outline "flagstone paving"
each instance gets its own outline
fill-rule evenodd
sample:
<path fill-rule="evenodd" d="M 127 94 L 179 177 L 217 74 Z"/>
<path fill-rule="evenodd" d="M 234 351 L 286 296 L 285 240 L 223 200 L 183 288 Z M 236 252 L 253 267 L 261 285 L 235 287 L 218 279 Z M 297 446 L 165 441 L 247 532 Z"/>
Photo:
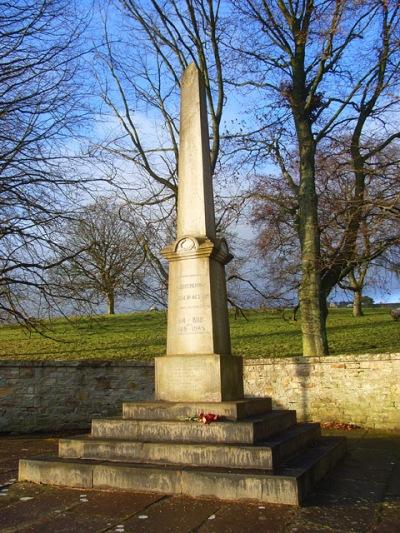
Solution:
<path fill-rule="evenodd" d="M 365 532 L 388 533 L 398 533 L 400 529 L 400 435 L 361 430 L 348 431 L 331 431 L 324 434 L 345 435 L 349 440 L 349 453 L 330 475 L 317 485 L 303 507 L 299 508 L 284 506 L 202 500 L 153 494 L 66 489 L 16 482 L 18 459 L 56 452 L 59 435 L 0 436 L 0 533 L 95 533 L 106 532 L 129 533 L 173 532 L 230 533 L 251 531 L 281 533 Z"/>

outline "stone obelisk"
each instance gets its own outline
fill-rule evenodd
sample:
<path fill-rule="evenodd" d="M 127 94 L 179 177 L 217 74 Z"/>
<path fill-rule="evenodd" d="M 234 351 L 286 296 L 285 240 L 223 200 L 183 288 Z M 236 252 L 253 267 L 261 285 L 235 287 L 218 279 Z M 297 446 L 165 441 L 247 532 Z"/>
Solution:
<path fill-rule="evenodd" d="M 216 239 L 213 191 L 211 173 L 206 101 L 203 78 L 199 70 L 192 64 L 185 70 L 181 83 L 181 99 L 177 234 L 176 241 L 163 250 L 163 254 L 169 261 L 167 356 L 156 358 L 156 399 L 168 401 L 220 401 L 241 399 L 243 395 L 242 358 L 231 356 L 231 351 L 224 265 L 232 259 L 224 239 Z"/>

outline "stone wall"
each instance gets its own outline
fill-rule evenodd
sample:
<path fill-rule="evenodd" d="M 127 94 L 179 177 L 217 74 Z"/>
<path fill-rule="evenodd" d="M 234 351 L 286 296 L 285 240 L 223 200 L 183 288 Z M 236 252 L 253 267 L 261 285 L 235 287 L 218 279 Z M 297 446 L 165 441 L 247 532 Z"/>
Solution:
<path fill-rule="evenodd" d="M 121 415 L 121 403 L 125 400 L 141 400 L 151 398 L 153 394 L 154 378 L 154 367 L 152 363 L 129 361 L 116 362 L 108 361 L 40 361 L 36 362 L 26 361 L 0 361 L 0 432 L 16 432 L 49 431 L 71 428 L 76 429 L 89 427 L 91 418 L 95 416 Z"/>
<path fill-rule="evenodd" d="M 351 423 L 370 428 L 400 430 L 400 354 L 379 354 L 373 355 L 330 356 L 323 358 L 246 359 L 244 366 L 244 384 L 246 396 L 271 396 L 275 408 L 296 409 L 299 420 L 330 421 Z M 152 363 L 132 361 L 113 362 L 75 361 L 0 361 L 0 432 L 52 431 L 65 428 L 82 429 L 89 427 L 91 417 L 120 415 L 121 402 L 127 400 L 149 400 L 153 398 L 154 378 L 154 367 Z"/>
<path fill-rule="evenodd" d="M 369 428 L 400 430 L 400 353 L 397 354 L 376 354 L 337 356 L 332 356 L 321 358 L 306 358 L 300 357 L 276 359 L 254 359 L 245 361 L 244 380 L 245 396 L 271 396 L 275 408 L 296 409 L 299 420 L 352 423 Z"/>

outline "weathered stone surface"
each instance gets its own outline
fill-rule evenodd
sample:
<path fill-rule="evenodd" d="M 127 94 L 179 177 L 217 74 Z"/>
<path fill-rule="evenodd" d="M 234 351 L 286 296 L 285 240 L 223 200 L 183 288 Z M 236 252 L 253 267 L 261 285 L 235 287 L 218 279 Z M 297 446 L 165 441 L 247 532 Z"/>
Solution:
<path fill-rule="evenodd" d="M 343 457 L 346 453 L 347 447 L 346 439 L 328 438 L 324 438 L 317 446 L 308 448 L 302 452 L 300 456 L 295 456 L 291 461 L 287 462 L 282 470 L 286 475 L 293 476 L 297 476 L 299 491 L 299 501 L 302 502 L 311 491 L 315 484 L 325 477 Z M 278 468 L 278 473 L 281 473 Z"/>
<path fill-rule="evenodd" d="M 59 447 L 60 458 L 42 458 L 20 461 L 20 480 L 31 480 L 37 483 L 49 483 L 71 486 L 145 491 L 196 496 L 216 497 L 222 499 L 250 499 L 276 503 L 299 504 L 312 487 L 343 454 L 345 450 L 342 440 L 319 439 L 319 425 L 295 425 L 296 419 L 294 411 L 267 411 L 264 415 L 235 420 L 218 421 L 207 425 L 188 420 L 171 420 L 171 414 L 163 420 L 151 419 L 103 419 L 93 420 L 91 437 L 61 439 Z M 231 402 L 236 406 L 241 405 L 246 409 L 261 402 Z M 172 409 L 176 411 L 176 404 L 171 404 Z M 312 441 L 313 447 L 305 449 Z M 263 404 L 269 408 L 269 401 Z"/>
<path fill-rule="evenodd" d="M 141 442 L 118 439 L 98 439 L 91 437 L 86 437 L 67 439 L 61 439 L 59 445 L 59 455 L 63 458 L 78 458 L 145 463 L 153 463 L 224 467 L 231 468 L 272 469 L 282 463 L 286 459 L 320 437 L 319 425 L 315 424 L 305 424 L 290 429 L 256 446 L 210 444 L 206 443 L 202 444 L 166 442 Z"/>
<path fill-rule="evenodd" d="M 296 409 L 300 421 L 314 420 L 324 422 L 333 422 L 352 423 L 366 428 L 396 430 L 400 430 L 400 354 L 362 354 L 309 358 L 298 357 L 290 358 L 251 359 L 244 360 L 244 388 L 245 396 L 270 396 L 273 400 L 273 408 Z"/>
<path fill-rule="evenodd" d="M 181 486 L 182 482 L 181 477 L 182 475 L 180 470 L 170 468 L 149 466 L 145 467 L 141 465 L 121 464 L 106 464 L 104 463 L 93 466 L 93 488 L 107 488 L 127 490 L 137 490 L 143 492 L 159 492 L 165 494 L 180 494 L 182 491 Z"/>
<path fill-rule="evenodd" d="M 238 420 L 252 416 L 263 414 L 271 410 L 271 398 L 247 398 L 242 400 L 219 402 L 182 402 L 160 401 L 151 402 L 147 401 L 139 402 L 123 402 L 123 418 L 141 419 L 174 420 L 181 418 L 197 416 L 201 413 L 214 413 L 228 420 Z"/>
<path fill-rule="evenodd" d="M 156 359 L 155 364 L 156 375 L 155 388 L 155 395 L 158 400 L 177 402 L 181 401 L 192 402 L 197 400 L 205 402 L 219 402 L 237 399 L 243 397 L 243 382 L 242 359 L 229 355 L 188 355 L 168 356 Z"/>
<path fill-rule="evenodd" d="M 72 489 L 25 483 L 14 483 L 12 478 L 17 477 L 15 467 L 3 481 L 9 491 L 0 498 L 0 530 L 5 533 L 11 528 L 19 533 L 87 533 L 96 524 L 95 533 L 102 533 L 107 529 L 111 531 L 123 523 L 126 533 L 145 533 L 165 531 L 197 531 L 207 533 L 258 531 L 275 533 L 339 531 L 397 533 L 400 525 L 400 472 L 398 468 L 400 448 L 400 434 L 367 430 L 342 431 L 332 430 L 333 435 L 345 434 L 348 438 L 349 453 L 327 478 L 316 486 L 313 494 L 308 496 L 303 507 L 262 504 L 258 502 L 233 502 L 214 499 L 195 499 L 183 496 L 169 496 L 153 493 Z M 25 438 L 15 436 L 1 437 L 0 454 L 5 457 L 17 454 L 32 456 L 48 446 L 49 441 L 56 442 L 56 435 L 36 435 Z M 97 517 L 107 517 L 106 524 L 97 523 Z M 80 502 L 81 494 L 86 494 L 88 502 Z M 30 501 L 21 501 L 20 497 L 31 497 Z"/>
<path fill-rule="evenodd" d="M 291 427 L 296 421 L 296 415 L 294 411 L 272 411 L 266 415 L 244 421 L 230 422 L 215 422 L 206 426 L 195 422 L 162 420 L 164 421 L 150 420 L 106 419 L 93 419 L 92 424 L 92 437 L 98 437 L 128 439 L 157 442 L 173 441 L 178 442 L 197 442 L 251 444 L 262 441 L 273 434 Z"/>
<path fill-rule="evenodd" d="M 289 457 L 294 455 L 308 445 L 312 444 L 318 440 L 321 434 L 320 425 L 315 423 L 313 424 L 299 424 L 279 434 L 268 439 L 268 445 L 271 446 L 273 466 L 277 466 L 281 464 Z"/>
<path fill-rule="evenodd" d="M 331 463 L 344 453 L 345 447 L 342 439 L 332 439 L 321 446 L 312 448 L 305 459 L 300 457 L 290 463 L 290 467 L 284 468 L 278 473 L 272 474 L 266 471 L 215 468 L 195 467 L 188 466 L 181 468 L 174 466 L 141 465 L 129 463 L 97 463 L 85 460 L 71 460 L 67 463 L 59 458 L 51 460 L 43 458 L 25 460 L 21 477 L 26 480 L 31 472 L 34 479 L 31 481 L 74 486 L 78 482 L 85 486 L 90 486 L 90 471 L 92 475 L 92 488 L 107 488 L 189 495 L 193 497 L 215 497 L 224 500 L 253 500 L 263 502 L 299 505 L 311 484 L 319 480 Z M 61 483 L 60 471 L 65 475 Z"/>
<path fill-rule="evenodd" d="M 203 79 L 193 62 L 184 72 L 181 83 L 181 102 L 179 142 L 179 187 L 177 233 L 178 238 L 188 235 L 195 237 L 202 237 L 206 235 L 212 239 L 215 239 L 215 226 L 214 203 L 210 162 L 210 150 L 208 137 L 207 110 Z"/>
<path fill-rule="evenodd" d="M 296 479 L 282 476 L 261 475 L 247 472 L 243 473 L 230 472 L 232 473 L 210 471 L 206 472 L 199 471 L 185 470 L 182 475 L 183 494 L 189 494 L 193 497 L 217 498 L 223 500 L 255 500 L 261 502 L 276 503 L 294 505 L 298 505 L 301 503 L 299 498 L 298 487 Z"/>
<path fill-rule="evenodd" d="M 212 241 L 205 236 L 203 238 L 187 237 L 176 241 L 164 250 L 163 254 L 169 262 L 168 328 L 167 333 L 167 355 L 204 354 L 215 354 L 230 355 L 231 351 L 229 326 L 227 308 L 224 266 L 231 258 L 223 241 Z"/>
<path fill-rule="evenodd" d="M 0 432 L 20 432 L 57 430 L 71 428 L 89 428 L 91 419 L 95 416 L 110 416 L 117 413 L 123 400 L 144 400 L 152 397 L 154 388 L 154 368 L 153 363 L 130 361 L 0 361 Z"/>
<path fill-rule="evenodd" d="M 85 488 L 90 488 L 93 486 L 92 479 L 92 466 L 89 464 L 82 464 L 78 465 L 73 463 L 64 463 L 60 461 L 54 461 L 54 459 L 47 460 L 43 459 L 42 461 L 26 459 L 21 459 L 19 463 L 19 468 L 18 481 L 29 481 L 40 484 L 47 484 Z"/>
<path fill-rule="evenodd" d="M 400 428 L 400 354 L 368 354 L 362 355 L 330 356 L 323 358 L 285 358 L 244 360 L 244 387 L 246 396 L 273 396 L 275 408 L 296 409 L 300 420 L 330 421 L 352 423 L 368 428 L 396 430 Z M 92 416 L 111 416 L 117 413 L 123 400 L 151 400 L 154 388 L 154 367 L 151 363 L 132 361 L 85 362 L 69 361 L 0 361 L 0 383 L 13 389 L 9 395 L 0 397 L 0 433 L 6 431 L 21 432 L 89 427 Z M 96 390 L 97 377 L 107 375 L 111 381 L 111 389 Z M 35 370 L 33 377 L 18 378 L 19 371 L 28 368 Z M 313 385 L 304 388 L 301 383 Z M 33 393 L 25 392 L 32 387 Z M 360 364 L 364 367 L 360 373 Z"/>
<path fill-rule="evenodd" d="M 184 72 L 181 82 L 180 135 L 179 158 L 179 185 L 177 231 L 178 238 L 187 236 L 215 238 L 215 221 L 213 192 L 210 163 L 209 140 L 206 102 L 203 78 L 196 67 L 192 62 Z"/>

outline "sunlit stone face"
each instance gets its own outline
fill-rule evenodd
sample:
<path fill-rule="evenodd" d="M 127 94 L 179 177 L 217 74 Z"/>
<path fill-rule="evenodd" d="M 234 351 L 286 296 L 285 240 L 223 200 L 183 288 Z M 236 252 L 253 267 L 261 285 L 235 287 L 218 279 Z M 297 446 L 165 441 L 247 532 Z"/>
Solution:
<path fill-rule="evenodd" d="M 214 210 L 205 94 L 201 75 L 194 65 L 189 65 L 182 79 L 178 204 L 177 240 L 162 251 L 169 262 L 168 326 L 167 339 L 167 358 L 156 358 L 156 399 L 175 401 L 218 401 L 242 397 L 241 360 L 231 357 L 231 352 L 224 266 L 231 258 L 225 242 L 216 239 Z"/>

